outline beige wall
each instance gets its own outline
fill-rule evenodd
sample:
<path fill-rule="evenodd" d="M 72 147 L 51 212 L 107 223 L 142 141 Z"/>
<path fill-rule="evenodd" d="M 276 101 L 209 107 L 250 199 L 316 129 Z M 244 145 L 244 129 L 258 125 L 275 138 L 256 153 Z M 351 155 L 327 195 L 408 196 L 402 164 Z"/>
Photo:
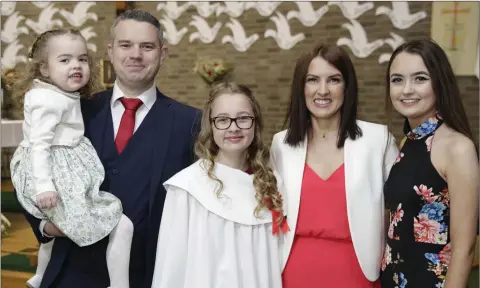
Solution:
<path fill-rule="evenodd" d="M 197 107 L 201 107 L 208 94 L 208 86 L 192 71 L 198 57 L 221 57 L 234 67 L 234 75 L 237 82 L 250 85 L 254 90 L 262 106 L 266 125 L 265 141 L 270 142 L 272 135 L 281 129 L 289 97 L 289 89 L 295 61 L 303 51 L 308 50 L 317 41 L 335 43 L 340 36 L 350 38 L 349 32 L 340 26 L 348 21 L 337 6 L 330 6 L 328 12 L 312 27 L 306 27 L 296 19 L 288 20 L 292 34 L 304 33 L 305 39 L 289 50 L 281 50 L 273 39 L 263 37 L 266 29 L 275 29 L 275 25 L 269 16 L 262 16 L 254 9 L 249 9 L 237 18 L 246 31 L 247 36 L 256 33 L 261 37 L 245 52 L 238 52 L 230 43 L 222 44 L 222 37 L 233 33 L 225 25 L 231 18 L 224 13 L 217 17 L 213 14 L 206 19 L 211 27 L 218 21 L 223 24 L 212 43 L 206 44 L 196 41 L 190 43 L 188 39 L 190 34 L 196 31 L 195 27 L 189 25 L 193 15 L 198 15 L 197 9 L 191 7 L 174 20 L 177 28 L 187 27 L 188 31 L 177 45 L 169 45 L 169 57 L 166 64 L 162 69 L 157 79 L 157 83 L 162 92 L 173 98 Z M 378 60 L 381 54 L 391 52 L 391 48 L 386 43 L 366 58 L 354 57 L 349 48 L 344 47 L 351 56 L 357 71 L 360 91 L 359 100 L 359 118 L 364 120 L 385 123 L 384 108 L 385 85 L 384 78 L 386 63 L 379 65 Z M 381 6 L 391 6 L 391 2 L 374 2 L 374 7 L 356 19 L 364 27 L 369 41 L 391 37 L 389 32 L 393 32 L 408 40 L 418 36 L 429 35 L 431 19 L 431 2 L 409 2 L 410 13 L 425 11 L 428 17 L 419 21 L 408 29 L 396 29 L 386 15 L 375 15 L 376 9 Z M 97 36 L 89 41 L 97 46 L 97 59 L 106 58 L 106 48 L 109 30 L 115 16 L 115 2 L 97 2 L 89 11 L 98 15 L 98 21 L 89 20 L 79 28 L 93 26 Z M 459 84 L 467 113 L 476 138 L 479 132 L 479 81 L 475 76 L 458 78 Z M 28 2 L 17 2 L 15 9 L 28 19 L 36 20 L 41 9 Z M 149 11 L 160 18 L 164 17 L 165 11 L 157 11 L 157 2 L 137 2 L 135 7 Z M 25 54 L 35 38 L 35 34 L 29 28 L 29 34 L 18 37 L 20 43 L 26 47 L 19 52 Z M 299 9 L 294 2 L 284 2 L 275 10 L 285 15 L 290 11 Z M 401 126 L 401 119 L 396 115 L 393 132 L 397 138 L 402 137 Z M 54 2 L 55 7 L 72 11 L 76 2 Z M 68 22 L 57 12 L 52 19 L 60 19 L 68 26 Z M 327 2 L 312 2 L 315 9 L 322 7 Z M 9 16 L 2 16 L 2 26 Z M 2 53 L 7 46 L 2 42 Z M 24 19 L 19 26 L 25 26 Z M 21 69 L 22 63 L 16 68 Z M 186 2 L 178 2 L 182 5 Z"/>
<path fill-rule="evenodd" d="M 197 57 L 221 57 L 235 67 L 235 81 L 252 86 L 262 106 L 266 125 L 265 141 L 270 142 L 273 134 L 281 129 L 289 97 L 289 86 L 291 82 L 295 61 L 303 51 L 308 50 L 317 41 L 323 41 L 327 43 L 335 43 L 340 36 L 350 38 L 349 32 L 340 26 L 348 21 L 337 6 L 330 6 L 328 12 L 312 27 L 305 27 L 296 19 L 288 20 L 292 35 L 303 32 L 306 38 L 289 50 L 281 50 L 272 38 L 263 38 L 266 29 L 275 29 L 274 23 L 267 17 L 262 16 L 254 9 L 247 10 L 237 19 L 245 29 L 247 37 L 256 32 L 261 37 L 245 52 L 238 52 L 229 44 L 222 44 L 222 37 L 233 33 L 223 25 L 213 43 L 189 42 L 188 36 L 197 29 L 189 24 L 192 15 L 198 15 L 197 10 L 192 6 L 175 20 L 177 29 L 187 27 L 189 31 L 178 44 L 169 46 L 169 58 L 166 65 L 158 77 L 158 85 L 164 93 L 183 102 L 200 107 L 208 94 L 208 88 L 200 78 L 192 72 Z M 384 110 L 385 81 L 386 63 L 378 64 L 379 55 L 393 51 L 386 43 L 366 58 L 354 57 L 349 48 L 344 47 L 352 57 L 359 80 L 359 118 L 364 120 L 385 123 Z M 374 2 L 375 7 L 356 19 L 364 27 L 369 41 L 391 37 L 389 32 L 393 32 L 408 40 L 417 36 L 430 35 L 431 11 L 431 2 L 409 2 L 410 13 L 425 11 L 428 17 L 403 30 L 394 28 L 388 17 L 384 15 L 374 15 L 378 6 L 391 6 L 391 2 Z M 479 128 L 479 82 L 477 78 L 473 77 L 458 77 L 459 84 L 467 113 L 476 138 L 478 139 Z M 164 11 L 156 11 L 157 2 L 137 2 L 136 7 L 152 12 L 159 18 L 164 17 Z M 287 2 L 282 4 L 276 9 L 284 15 L 290 11 L 299 9 L 295 3 Z M 402 119 L 396 114 L 393 131 L 398 140 L 402 135 Z M 218 17 L 211 15 L 207 20 L 211 27 L 218 21 L 224 24 L 229 21 L 229 16 L 223 14 Z M 315 9 L 322 7 L 327 2 L 312 2 Z"/>

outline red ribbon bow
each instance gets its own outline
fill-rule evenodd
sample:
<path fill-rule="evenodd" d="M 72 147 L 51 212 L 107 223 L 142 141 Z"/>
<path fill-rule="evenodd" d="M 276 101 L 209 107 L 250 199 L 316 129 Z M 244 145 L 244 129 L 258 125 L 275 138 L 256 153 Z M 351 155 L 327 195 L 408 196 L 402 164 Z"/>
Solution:
<path fill-rule="evenodd" d="M 272 214 L 272 234 L 274 235 L 279 234 L 279 230 L 281 229 L 282 233 L 286 235 L 286 232 L 290 231 L 290 229 L 286 220 L 286 217 L 283 217 L 281 223 L 279 224 L 277 220 L 281 215 L 279 211 L 276 211 L 272 209 L 270 203 L 270 199 L 267 199 L 266 202 L 267 205 Z"/>
<path fill-rule="evenodd" d="M 290 229 L 286 220 L 286 217 L 283 217 L 282 221 L 279 226 L 277 219 L 280 215 L 280 212 L 276 211 L 270 209 L 272 214 L 272 234 L 274 235 L 279 234 L 279 228 L 281 228 L 282 233 L 285 234 L 286 234 L 286 232 L 290 231 Z"/>

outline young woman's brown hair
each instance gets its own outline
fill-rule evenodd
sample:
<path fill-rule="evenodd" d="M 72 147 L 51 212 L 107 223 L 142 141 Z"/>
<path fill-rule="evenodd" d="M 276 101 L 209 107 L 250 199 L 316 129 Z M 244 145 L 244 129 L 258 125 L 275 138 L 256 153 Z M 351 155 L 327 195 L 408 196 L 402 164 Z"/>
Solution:
<path fill-rule="evenodd" d="M 398 54 L 402 52 L 419 55 L 422 59 L 432 80 L 432 88 L 436 97 L 436 108 L 446 124 L 456 131 L 466 136 L 474 142 L 473 135 L 460 97 L 460 93 L 454 73 L 447 56 L 441 47 L 431 39 L 427 38 L 423 38 L 409 41 L 396 48 L 391 57 L 387 67 L 386 80 L 386 110 L 390 123 L 392 112 L 392 104 L 390 98 L 390 70 L 392 63 Z"/>

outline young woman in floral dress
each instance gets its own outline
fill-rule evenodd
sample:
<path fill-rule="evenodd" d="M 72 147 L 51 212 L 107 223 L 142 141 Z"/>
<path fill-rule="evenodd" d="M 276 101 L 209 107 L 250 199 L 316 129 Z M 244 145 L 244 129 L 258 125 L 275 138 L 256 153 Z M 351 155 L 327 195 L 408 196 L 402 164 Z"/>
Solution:
<path fill-rule="evenodd" d="M 478 187 L 479 179 L 478 158 L 472 135 L 460 97 L 454 74 L 446 55 L 438 45 L 429 39 L 411 41 L 398 47 L 391 57 L 387 72 L 387 89 L 391 102 L 387 99 L 391 111 L 391 105 L 406 118 L 404 129 L 407 138 L 395 162 L 385 186 L 386 207 L 390 210 L 390 223 L 388 229 L 386 246 L 382 264 L 381 287 L 449 287 L 466 287 L 472 264 L 478 219 Z"/>

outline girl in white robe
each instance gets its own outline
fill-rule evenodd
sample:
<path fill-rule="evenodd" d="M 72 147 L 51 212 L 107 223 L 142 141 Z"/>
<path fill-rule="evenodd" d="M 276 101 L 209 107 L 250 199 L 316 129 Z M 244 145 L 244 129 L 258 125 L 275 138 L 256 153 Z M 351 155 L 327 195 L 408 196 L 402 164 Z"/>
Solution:
<path fill-rule="evenodd" d="M 268 166 L 268 150 L 264 148 L 261 136 L 262 122 L 259 106 L 251 91 L 245 86 L 232 83 L 222 83 L 214 85 L 203 112 L 202 127 L 195 148 L 196 154 L 200 159 L 192 165 L 181 171 L 164 183 L 167 192 L 158 239 L 156 259 L 152 288 L 281 288 L 281 248 L 284 233 L 289 230 L 285 220 L 283 202 L 277 188 L 280 182 Z"/>

